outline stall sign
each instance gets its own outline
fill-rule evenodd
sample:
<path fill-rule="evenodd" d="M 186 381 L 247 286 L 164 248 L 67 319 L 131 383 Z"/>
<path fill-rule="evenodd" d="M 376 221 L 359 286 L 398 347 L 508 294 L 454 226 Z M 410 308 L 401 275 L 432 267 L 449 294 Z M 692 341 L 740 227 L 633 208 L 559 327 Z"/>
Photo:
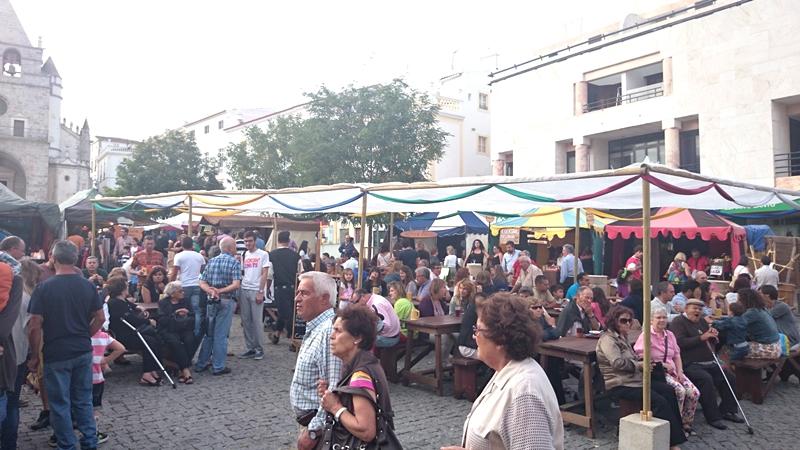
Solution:
<path fill-rule="evenodd" d="M 516 245 L 518 245 L 520 241 L 520 228 L 502 228 L 500 232 L 499 238 L 500 242 L 504 244 L 511 240 Z"/>
<path fill-rule="evenodd" d="M 710 276 L 723 276 L 723 265 L 711 265 L 710 268 Z"/>

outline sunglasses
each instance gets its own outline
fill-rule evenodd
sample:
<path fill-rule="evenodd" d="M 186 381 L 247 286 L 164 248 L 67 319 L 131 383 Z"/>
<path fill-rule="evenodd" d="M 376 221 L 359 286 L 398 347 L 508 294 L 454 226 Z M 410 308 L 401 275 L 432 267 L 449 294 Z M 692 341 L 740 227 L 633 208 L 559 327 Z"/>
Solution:
<path fill-rule="evenodd" d="M 632 319 L 628 318 L 620 318 L 619 320 L 620 324 L 630 324 L 632 323 Z"/>

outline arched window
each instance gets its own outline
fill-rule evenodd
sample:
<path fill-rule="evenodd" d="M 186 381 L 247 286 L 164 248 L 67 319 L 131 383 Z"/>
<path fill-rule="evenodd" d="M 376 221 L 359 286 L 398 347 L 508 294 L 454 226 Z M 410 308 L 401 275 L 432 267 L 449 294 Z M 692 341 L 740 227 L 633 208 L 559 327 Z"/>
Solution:
<path fill-rule="evenodd" d="M 21 56 L 19 52 L 15 49 L 7 49 L 3 54 L 3 61 L 2 72 L 3 76 L 16 77 L 21 77 L 22 71 Z"/>

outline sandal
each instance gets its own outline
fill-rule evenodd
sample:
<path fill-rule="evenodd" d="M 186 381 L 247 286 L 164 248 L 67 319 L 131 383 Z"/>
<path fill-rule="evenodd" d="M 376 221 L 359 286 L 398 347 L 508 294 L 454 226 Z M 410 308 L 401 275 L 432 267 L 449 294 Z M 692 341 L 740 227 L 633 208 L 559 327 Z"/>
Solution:
<path fill-rule="evenodd" d="M 187 376 L 189 377 L 185 377 L 183 383 L 187 385 L 189 385 L 193 384 L 193 380 L 192 376 Z"/>
<path fill-rule="evenodd" d="M 150 381 L 143 378 L 140 378 L 139 383 L 139 385 L 151 387 L 161 386 L 159 381 Z"/>
<path fill-rule="evenodd" d="M 178 377 L 178 381 L 185 384 L 186 382 L 186 377 L 185 377 L 182 375 Z"/>

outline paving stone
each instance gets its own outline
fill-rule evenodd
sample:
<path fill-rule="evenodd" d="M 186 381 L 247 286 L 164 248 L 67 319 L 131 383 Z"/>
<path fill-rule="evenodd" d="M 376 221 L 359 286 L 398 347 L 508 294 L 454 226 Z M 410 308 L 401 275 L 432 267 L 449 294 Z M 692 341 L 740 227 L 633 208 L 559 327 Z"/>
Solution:
<path fill-rule="evenodd" d="M 132 364 L 128 367 L 112 365 L 113 372 L 107 376 L 103 411 L 99 427 L 112 438 L 101 448 L 112 449 L 145 449 L 191 448 L 202 449 L 288 449 L 293 447 L 298 429 L 293 417 L 288 394 L 296 354 L 288 351 L 288 342 L 282 341 L 278 346 L 266 344 L 264 360 L 258 361 L 227 357 L 232 374 L 216 377 L 207 372 L 195 375 L 195 384 L 188 386 L 148 388 L 137 385 L 141 363 L 138 357 L 130 357 Z M 698 434 L 680 447 L 685 449 L 750 448 L 800 448 L 795 434 L 797 406 L 800 402 L 800 386 L 794 376 L 789 383 L 778 383 L 762 405 L 755 405 L 748 401 L 741 402 L 757 434 L 748 436 L 745 425 L 731 424 L 728 431 L 716 430 L 706 425 L 700 411 L 695 423 Z M 391 384 L 390 390 L 398 436 L 407 449 L 437 449 L 441 446 L 460 443 L 461 430 L 472 403 L 447 396 L 439 397 L 426 387 Z M 574 426 L 567 427 L 565 447 L 569 449 L 615 449 L 618 411 L 605 402 L 600 402 L 599 418 L 600 428 L 595 439 L 587 438 L 582 428 Z M 49 449 L 46 442 L 52 430 L 30 431 L 28 426 L 35 421 L 41 406 L 38 398 L 26 391 L 22 397 L 31 403 L 21 411 L 19 449 Z M 235 353 L 243 352 L 241 327 L 236 316 L 231 331 L 230 349 Z M 451 392 L 449 381 L 444 392 Z M 431 365 L 432 361 L 424 360 L 422 364 Z"/>

